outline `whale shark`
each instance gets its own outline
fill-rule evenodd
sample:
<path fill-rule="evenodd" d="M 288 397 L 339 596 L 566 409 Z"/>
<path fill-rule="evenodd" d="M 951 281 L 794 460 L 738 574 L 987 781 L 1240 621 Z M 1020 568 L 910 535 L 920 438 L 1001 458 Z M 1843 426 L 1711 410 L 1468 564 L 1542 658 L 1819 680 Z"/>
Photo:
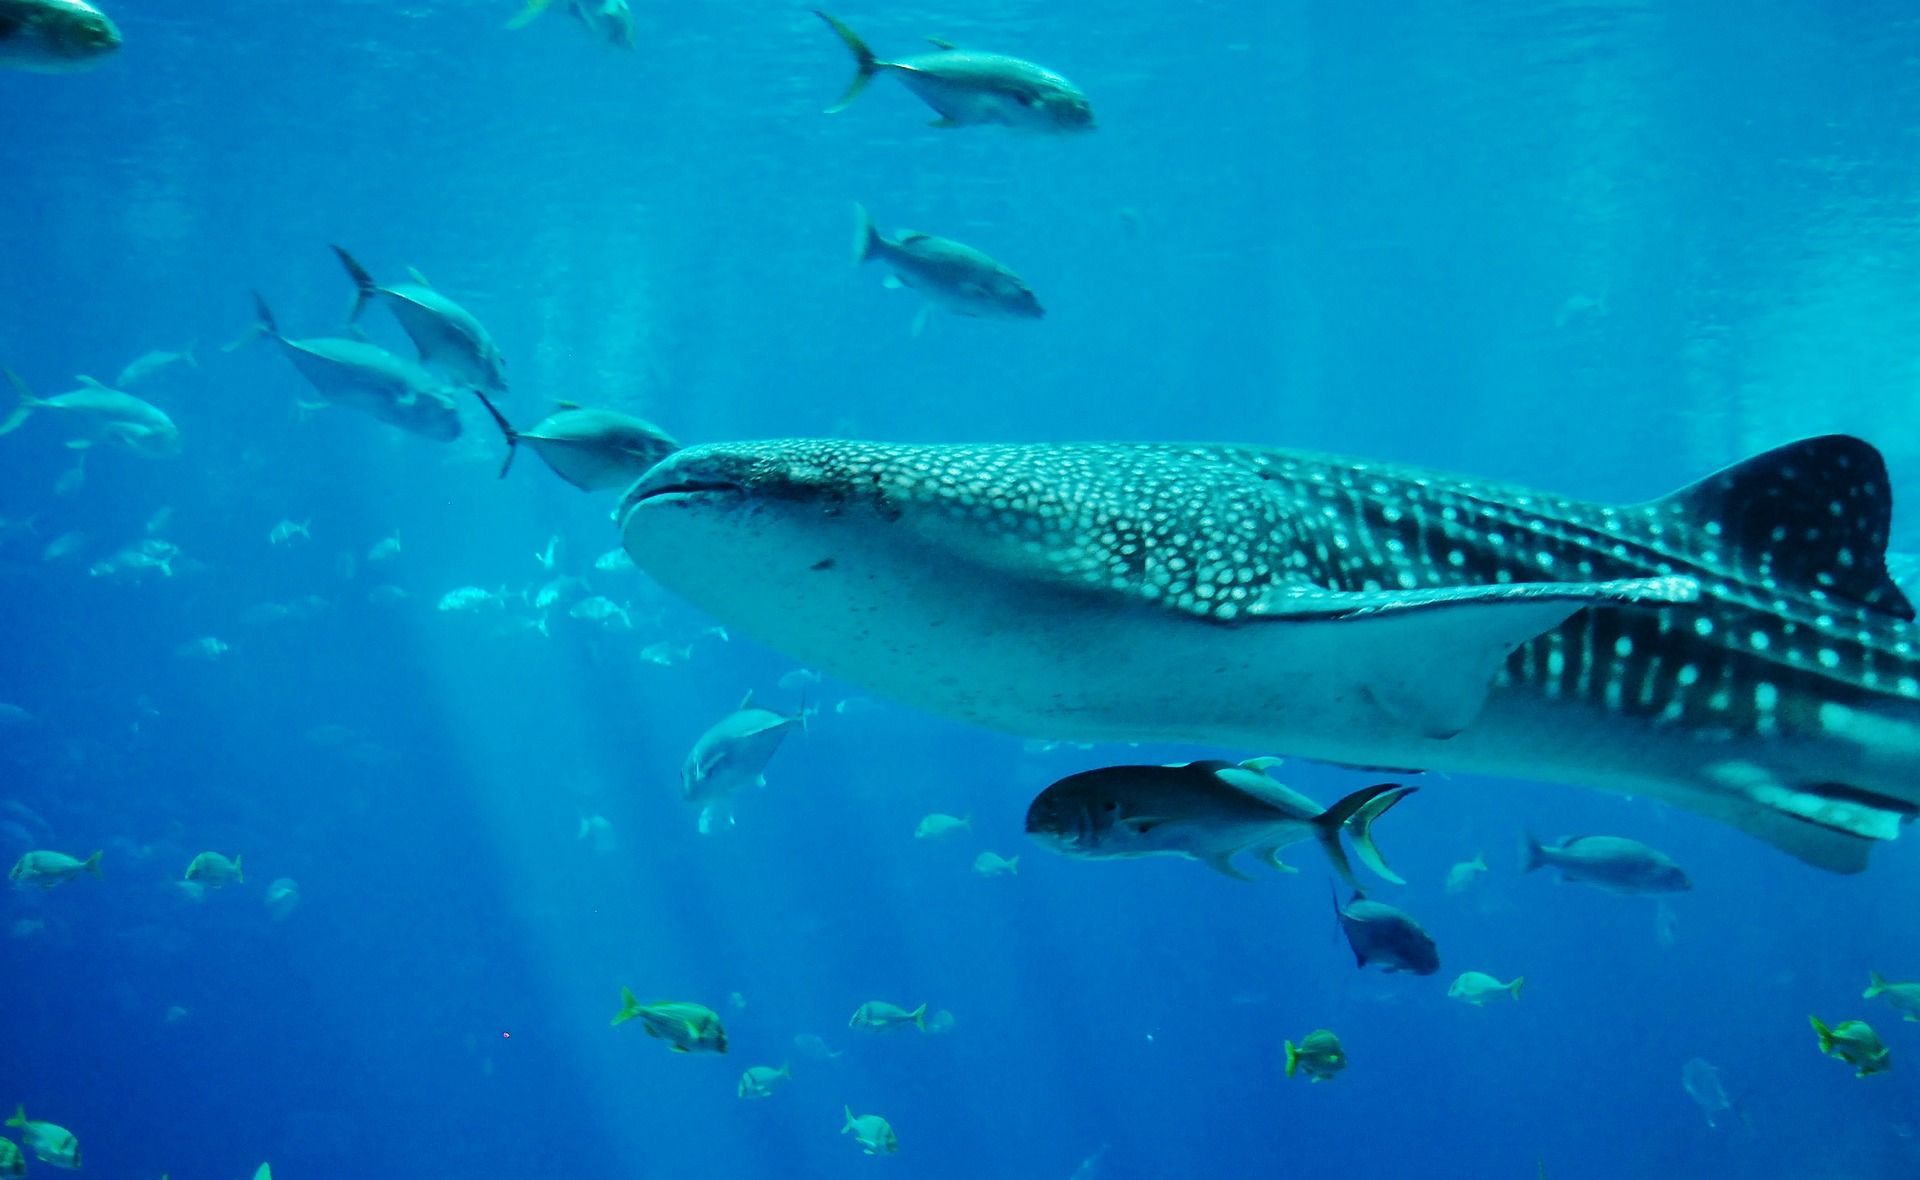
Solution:
<path fill-rule="evenodd" d="M 1650 502 L 1611 505 L 1404 465 L 1253 446 L 1156 443 L 929 445 L 798 439 L 699 445 L 668 456 L 627 490 L 614 516 L 634 563 L 695 605 L 807 664 L 913 706 L 1024 736 L 1087 741 L 1170 741 L 1273 752 L 1358 767 L 1470 773 L 1578 785 L 1661 800 L 1728 823 L 1822 869 L 1854 873 L 1920 809 L 1920 627 L 1885 565 L 1892 504 L 1885 463 L 1869 443 L 1835 434 L 1784 444 Z"/>

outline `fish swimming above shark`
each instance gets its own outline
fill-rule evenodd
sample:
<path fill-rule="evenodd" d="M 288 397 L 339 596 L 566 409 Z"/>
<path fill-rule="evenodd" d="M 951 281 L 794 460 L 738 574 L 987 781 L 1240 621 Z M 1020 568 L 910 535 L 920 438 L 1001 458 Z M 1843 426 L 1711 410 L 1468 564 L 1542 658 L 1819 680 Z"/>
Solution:
<path fill-rule="evenodd" d="M 1882 457 L 1860 439 L 1832 434 L 1783 445 L 1652 501 L 1612 506 L 1414 467 L 1247 446 L 1174 444 L 900 445 L 832 439 L 698 445 L 669 456 L 627 491 L 615 518 L 635 564 L 709 613 L 825 673 L 932 711 L 1027 736 L 1090 741 L 1173 741 L 1268 750 L 1340 764 L 1479 773 L 1568 783 L 1657 798 L 1731 824 L 1819 868 L 1854 873 L 1920 809 L 1920 625 L 1884 566 L 1892 500 Z"/>

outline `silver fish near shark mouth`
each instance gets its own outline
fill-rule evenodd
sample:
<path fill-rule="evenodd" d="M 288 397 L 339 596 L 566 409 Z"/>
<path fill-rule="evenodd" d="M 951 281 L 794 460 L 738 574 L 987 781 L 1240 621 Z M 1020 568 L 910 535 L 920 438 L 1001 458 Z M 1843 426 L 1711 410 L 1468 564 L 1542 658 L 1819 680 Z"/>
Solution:
<path fill-rule="evenodd" d="M 795 439 L 697 446 L 670 456 L 628 490 L 616 517 L 633 561 L 688 600 L 809 665 L 931 711 L 1028 736 L 1096 741 L 1180 741 L 1278 752 L 1351 765 L 1419 767 L 1564 782 L 1662 799 L 1734 825 L 1823 869 L 1854 872 L 1920 808 L 1920 626 L 1884 566 L 1892 499 L 1879 453 L 1850 436 L 1823 436 L 1768 451 L 1655 501 L 1616 507 L 1406 466 L 1255 447 L 1170 444 L 918 445 Z"/>

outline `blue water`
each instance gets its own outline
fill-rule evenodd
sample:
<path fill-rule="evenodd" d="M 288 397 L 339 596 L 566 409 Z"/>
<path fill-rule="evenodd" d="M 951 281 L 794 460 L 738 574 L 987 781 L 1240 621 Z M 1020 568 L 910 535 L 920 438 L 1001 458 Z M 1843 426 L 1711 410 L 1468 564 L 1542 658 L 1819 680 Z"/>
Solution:
<path fill-rule="evenodd" d="M 791 739 L 729 833 L 700 836 L 676 780 L 687 747 L 748 690 L 790 708 L 789 661 L 683 606 L 635 572 L 590 568 L 617 541 L 608 496 L 578 493 L 526 456 L 499 481 L 500 439 L 470 404 L 458 444 L 412 439 L 344 409 L 300 414 L 308 388 L 271 346 L 227 353 L 259 288 L 293 336 L 337 332 L 351 291 L 326 247 L 341 242 L 387 280 L 413 265 L 483 318 L 510 359 L 516 419 L 563 399 L 644 413 L 688 441 L 827 433 L 900 439 L 1212 438 L 1334 450 L 1523 481 L 1595 499 L 1641 499 L 1796 435 L 1846 429 L 1882 447 L 1903 495 L 1920 480 L 1913 397 L 1920 335 L 1920 22 L 1897 3 L 1286 3 L 870 5 L 840 13 L 885 55 L 932 34 L 1049 63 L 1092 95 L 1100 130 L 1072 140 L 926 128 L 930 112 L 888 79 L 832 118 L 849 59 L 799 4 L 639 5 L 637 53 L 596 44 L 561 13 L 511 33 L 502 2 L 121 0 L 122 52 L 75 77 L 0 74 L 0 359 L 43 394 L 195 340 L 202 366 L 169 368 L 138 388 L 180 423 L 184 454 L 163 461 L 102 447 L 60 495 L 76 457 L 42 421 L 0 440 L 0 699 L 32 714 L 0 729 L 0 794 L 36 814 L 0 850 L 105 848 L 104 879 L 0 896 L 0 1099 L 79 1134 L 89 1175 L 227 1180 L 271 1159 L 277 1176 L 1039 1177 L 1257 1176 L 1597 1177 L 1908 1177 L 1920 1172 L 1920 1035 L 1861 993 L 1869 969 L 1920 978 L 1915 851 L 1899 841 L 1862 878 L 1828 876 L 1691 814 L 1560 786 L 1433 778 L 1379 830 L 1408 887 L 1390 892 L 1440 939 L 1443 974 L 1422 980 L 1358 972 L 1334 932 L 1320 863 L 1246 885 L 1187 862 L 1084 863 L 1055 857 L 1021 833 L 1026 800 L 1055 777 L 1096 765 L 1261 751 L 1036 748 L 821 685 L 811 733 Z M 1039 324 L 939 317 L 914 337 L 915 298 L 848 264 L 855 200 L 880 220 L 970 241 L 1021 271 L 1049 310 Z M 1521 829 L 1632 835 L 1672 852 L 1693 875 L 1670 946 L 1655 937 L 1655 906 L 1517 872 Z M 456 586 L 537 590 L 549 536 L 597 592 L 633 607 L 631 634 L 559 615 L 544 637 L 495 614 L 435 610 Z M 733 1051 L 684 1057 L 612 1018 L 621 986 L 720 1009 Z M 1815 1050 L 1805 1017 L 1872 1019 L 1897 1067 L 1865 1082 Z M 1342 1035 L 1352 1066 L 1328 1086 L 1281 1076 L 1281 1043 L 1320 1026 Z M 870 998 L 952 1011 L 950 1034 L 869 1036 L 845 1023 Z M 173 577 L 90 576 L 165 507 Z M 1713 1131 L 1679 1085 L 1692 1056 L 1717 1064 L 1747 1120 Z M 1522 1003 L 1474 1010 L 1444 996 L 1466 968 L 1528 978 Z M 192 855 L 243 853 L 247 883 L 192 900 L 176 884 Z M 840 1134 L 843 1103 L 893 1122 L 900 1155 L 870 1161 Z M 735 1098 L 740 1069 L 792 1060 L 795 1080 L 766 1102 Z M 1325 801 L 1368 780 L 1289 763 L 1287 781 Z M 974 834 L 929 846 L 911 832 L 929 810 L 974 816 Z M 1441 888 L 1448 866 L 1484 851 L 1492 870 L 1461 895 Z M 668 668 L 637 658 L 648 643 L 695 640 L 692 659 Z M 980 849 L 1021 855 L 1017 878 L 973 875 Z M 264 897 L 276 877 L 299 882 L 299 906 L 275 921 Z M 845 1056 L 825 1064 L 796 1054 L 793 1036 L 815 1032 Z M 605 852 L 575 834 L 595 814 L 618 838 Z M 310 522 L 310 542 L 270 545 L 279 521 Z M 254 608 L 315 598 L 296 617 L 263 623 Z M 406 343 L 380 308 L 367 329 L 397 351 Z M 83 532 L 78 555 L 44 561 L 49 541 Z M 180 654 L 202 636 L 230 647 L 211 661 Z M 400 557 L 366 557 L 397 530 Z"/>

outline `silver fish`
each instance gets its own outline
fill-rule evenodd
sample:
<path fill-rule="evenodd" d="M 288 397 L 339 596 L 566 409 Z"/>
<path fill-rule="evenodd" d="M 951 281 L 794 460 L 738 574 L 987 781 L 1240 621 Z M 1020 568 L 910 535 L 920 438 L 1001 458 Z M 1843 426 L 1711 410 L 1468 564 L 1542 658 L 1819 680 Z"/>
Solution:
<path fill-rule="evenodd" d="M 195 355 L 194 346 L 190 344 L 185 350 L 177 351 L 153 350 L 143 354 L 124 367 L 114 381 L 115 387 L 124 389 L 176 364 L 183 363 L 198 369 L 199 363 Z"/>
<path fill-rule="evenodd" d="M 84 0 L 0 0 L 0 67 L 45 73 L 68 73 L 90 68 L 121 47 L 121 36 L 112 19 Z"/>
<path fill-rule="evenodd" d="M 439 379 L 419 365 L 365 341 L 343 338 L 290 339 L 282 335 L 262 297 L 254 295 L 258 324 L 246 340 L 266 336 L 277 342 L 291 363 L 329 404 L 357 410 L 408 432 L 441 441 L 450 441 L 461 434 L 461 422 L 454 402 Z"/>
<path fill-rule="evenodd" d="M 1525 836 L 1523 872 L 1549 866 L 1560 870 L 1563 880 L 1590 884 L 1613 892 L 1625 894 L 1648 894 L 1686 891 L 1692 887 L 1687 874 L 1669 855 L 1637 841 L 1621 837 L 1599 836 L 1575 837 L 1556 846 L 1544 845 L 1529 833 Z"/>
<path fill-rule="evenodd" d="M 1278 859 L 1283 848 L 1307 839 L 1317 840 L 1338 874 L 1357 889 L 1339 834 L 1350 825 L 1356 850 L 1370 869 L 1395 884 L 1406 883 L 1386 866 L 1372 840 L 1371 824 L 1414 789 L 1389 782 L 1358 790 L 1327 809 L 1260 772 L 1219 760 L 1171 766 L 1111 766 L 1071 775 L 1048 786 L 1031 803 L 1026 820 L 1027 833 L 1065 855 L 1089 860 L 1171 855 L 1202 861 L 1221 874 L 1241 880 L 1255 879 L 1232 863 L 1236 854 L 1254 849 L 1274 867 L 1293 872 Z"/>
<path fill-rule="evenodd" d="M 1696 1056 L 1685 1062 L 1682 1068 L 1682 1087 L 1701 1109 L 1710 1128 L 1718 1129 L 1727 1116 L 1738 1113 L 1737 1108 L 1726 1092 L 1718 1068 Z"/>
<path fill-rule="evenodd" d="M 430 286 L 416 274 L 414 282 L 380 285 L 348 252 L 336 245 L 332 247 L 355 285 L 357 294 L 348 319 L 355 322 L 369 301 L 382 297 L 417 348 L 420 363 L 444 375 L 450 382 L 497 395 L 506 393 L 505 361 L 487 330 L 471 312 Z"/>
<path fill-rule="evenodd" d="M 475 392 L 505 438 L 509 450 L 499 474 L 504 479 L 511 467 L 519 446 L 524 442 L 562 479 L 585 492 L 625 487 L 680 446 L 671 436 L 645 420 L 615 411 L 584 408 L 565 403 L 526 431 L 515 428 L 484 393 Z"/>
<path fill-rule="evenodd" d="M 883 61 L 843 22 L 817 9 L 813 12 L 834 31 L 855 59 L 857 72 L 849 87 L 827 113 L 837 113 L 852 103 L 878 73 L 891 73 L 941 117 L 931 125 L 942 129 L 988 124 L 1049 133 L 1076 133 L 1094 129 L 1092 106 L 1084 93 L 1060 75 L 1037 64 L 1005 55 L 958 49 L 948 42 L 930 38 L 937 52 Z"/>
<path fill-rule="evenodd" d="M 1873 842 L 1894 838 L 1920 804 L 1920 626 L 1882 564 L 1892 507 L 1886 468 L 1874 448 L 1849 436 L 1823 436 L 1764 453 L 1657 500 L 1614 507 L 1413 467 L 1254 447 L 1157 443 L 951 446 L 803 440 L 702 445 L 671 455 L 627 492 L 616 518 L 635 563 L 710 614 L 835 677 L 948 716 L 1050 740 L 1189 742 L 1269 750 L 1343 764 L 1421 768 L 1565 782 L 1661 799 L 1731 824 L 1821 868 L 1861 871 Z"/>
<path fill-rule="evenodd" d="M 632 49 L 637 43 L 629 0 L 566 0 L 566 6 L 571 15 L 595 37 L 617 47 Z M 508 22 L 507 29 L 524 28 L 553 6 L 555 0 L 528 0 L 521 12 Z"/>
<path fill-rule="evenodd" d="M 765 785 L 764 771 L 790 731 L 807 727 L 807 713 L 787 715 L 753 705 L 750 691 L 737 709 L 710 726 L 695 743 L 684 761 L 681 773 L 683 799 L 702 805 L 698 826 L 703 834 L 733 823 L 732 796 L 744 787 Z"/>
<path fill-rule="evenodd" d="M 890 240 L 878 231 L 864 207 L 856 205 L 855 265 L 878 258 L 888 266 L 896 283 L 920 294 L 932 305 L 955 314 L 970 317 L 1037 319 L 1046 314 L 1034 293 L 1015 272 L 983 253 L 965 244 L 909 230 Z M 924 328 L 926 313 L 924 307 L 913 328 L 916 334 Z"/>
<path fill-rule="evenodd" d="M 108 387 L 89 376 L 79 376 L 80 389 L 43 399 L 35 397 L 22 379 L 10 371 L 5 374 L 20 398 L 15 408 L 0 425 L 0 435 L 11 434 L 37 413 L 54 419 L 68 437 L 68 447 L 83 450 L 101 442 L 118 443 L 137 453 L 153 457 L 172 457 L 181 451 L 179 428 L 163 410 L 137 397 Z"/>

